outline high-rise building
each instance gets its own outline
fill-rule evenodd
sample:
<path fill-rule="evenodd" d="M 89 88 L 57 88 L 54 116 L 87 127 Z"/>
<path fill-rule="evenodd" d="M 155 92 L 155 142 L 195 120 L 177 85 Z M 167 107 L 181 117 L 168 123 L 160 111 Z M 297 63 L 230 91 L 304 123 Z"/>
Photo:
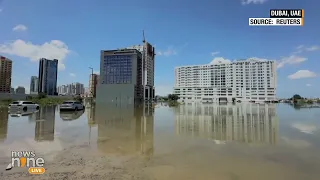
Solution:
<path fill-rule="evenodd" d="M 72 84 L 73 86 L 73 91 L 74 93 L 72 94 L 76 95 L 83 94 L 83 91 L 84 85 L 80 83 L 77 82 Z"/>
<path fill-rule="evenodd" d="M 138 50 L 134 49 L 122 49 L 120 50 L 102 50 L 101 53 L 100 76 L 99 85 L 97 89 L 97 95 L 96 102 L 103 102 L 107 103 L 114 102 L 119 103 L 123 102 L 127 104 L 131 104 L 143 101 L 143 94 L 142 73 L 143 75 L 142 66 L 142 54 Z"/>
<path fill-rule="evenodd" d="M 58 94 L 65 95 L 75 95 L 84 94 L 84 85 L 80 83 L 77 82 L 75 83 L 59 86 L 57 89 L 58 89 Z"/>
<path fill-rule="evenodd" d="M 16 94 L 25 94 L 25 88 L 21 86 L 18 86 L 16 89 Z"/>
<path fill-rule="evenodd" d="M 11 87 L 10 89 L 10 93 L 14 94 L 15 93 L 15 89 Z"/>
<path fill-rule="evenodd" d="M 6 57 L 0 56 L 0 93 L 10 93 L 11 91 L 11 85 L 12 67 L 12 61 Z"/>
<path fill-rule="evenodd" d="M 145 41 L 143 45 L 135 45 L 127 48 L 130 49 L 136 49 L 141 52 L 141 53 L 143 57 L 143 76 L 144 94 L 144 99 L 147 100 L 154 100 L 155 96 L 154 77 L 155 54 L 155 49 L 150 43 L 146 42 Z"/>
<path fill-rule="evenodd" d="M 175 68 L 175 81 L 174 94 L 179 95 L 179 101 L 195 101 L 210 102 L 229 101 L 227 102 L 236 101 L 276 101 L 277 78 L 275 61 L 264 61 L 253 59 L 249 59 L 247 60 L 242 60 L 231 62 L 218 62 L 211 64 L 202 65 L 184 66 Z"/>
<path fill-rule="evenodd" d="M 30 88 L 30 94 L 37 94 L 38 92 L 38 77 L 37 76 L 33 76 L 31 77 Z"/>
<path fill-rule="evenodd" d="M 58 65 L 58 61 L 57 59 L 51 60 L 43 58 L 41 58 L 39 62 L 39 79 L 38 92 L 41 93 L 45 93 L 48 95 L 56 95 L 57 93 L 57 77 Z"/>
<path fill-rule="evenodd" d="M 98 84 L 99 75 L 95 74 L 90 74 L 89 81 L 89 97 L 96 97 L 96 91 Z"/>

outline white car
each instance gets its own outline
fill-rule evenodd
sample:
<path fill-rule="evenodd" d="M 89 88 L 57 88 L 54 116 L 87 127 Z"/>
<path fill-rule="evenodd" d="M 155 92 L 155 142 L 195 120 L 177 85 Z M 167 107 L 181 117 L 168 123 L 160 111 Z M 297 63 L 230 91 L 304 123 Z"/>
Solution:
<path fill-rule="evenodd" d="M 77 111 L 78 110 L 82 110 L 84 109 L 84 105 L 81 103 L 77 101 L 65 101 L 64 103 L 60 105 L 60 110 L 73 110 Z"/>
<path fill-rule="evenodd" d="M 25 111 L 30 110 L 39 110 L 39 105 L 34 103 L 30 101 L 15 101 L 10 104 L 9 105 L 9 109 L 12 110 L 16 110 L 20 111 L 21 110 Z"/>

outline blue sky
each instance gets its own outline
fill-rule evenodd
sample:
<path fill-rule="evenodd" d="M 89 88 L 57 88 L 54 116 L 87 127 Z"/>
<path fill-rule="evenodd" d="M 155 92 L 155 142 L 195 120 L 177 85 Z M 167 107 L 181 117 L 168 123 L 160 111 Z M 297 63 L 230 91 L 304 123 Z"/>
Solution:
<path fill-rule="evenodd" d="M 77 82 L 83 83 L 87 86 L 90 72 L 89 65 L 99 71 L 100 49 L 114 49 L 142 43 L 142 29 L 144 29 L 147 41 L 156 46 L 157 51 L 155 73 L 155 81 L 157 93 L 161 95 L 170 93 L 174 84 L 174 67 L 182 65 L 210 63 L 214 58 L 221 58 L 233 60 L 253 57 L 276 60 L 282 67 L 278 69 L 278 97 L 289 97 L 296 93 L 307 97 L 320 96 L 319 64 L 320 46 L 320 13 L 317 9 L 320 5 L 320 1 L 314 0 L 249 0 L 247 4 L 240 0 L 173 0 L 163 0 L 159 1 L 145 0 L 96 0 L 92 1 L 86 0 L 0 0 L 0 54 L 13 60 L 13 76 L 12 83 L 14 87 L 21 85 L 29 89 L 30 77 L 38 74 L 38 57 L 58 58 L 61 63 L 59 67 L 58 84 Z M 277 8 L 305 8 L 305 27 L 248 27 L 248 17 L 269 17 L 269 10 Z M 290 80 L 289 76 L 296 78 Z"/>

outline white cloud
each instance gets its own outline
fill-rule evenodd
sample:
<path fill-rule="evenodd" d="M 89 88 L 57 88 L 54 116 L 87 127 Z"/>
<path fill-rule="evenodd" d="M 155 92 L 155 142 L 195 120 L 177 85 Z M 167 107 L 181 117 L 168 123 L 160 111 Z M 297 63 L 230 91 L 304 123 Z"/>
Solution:
<path fill-rule="evenodd" d="M 289 79 L 297 79 L 308 78 L 312 78 L 317 76 L 316 73 L 313 72 L 308 70 L 300 70 L 295 73 L 288 76 Z"/>
<path fill-rule="evenodd" d="M 16 26 L 11 30 L 16 31 L 26 31 L 28 28 L 24 25 L 20 24 Z"/>
<path fill-rule="evenodd" d="M 217 52 L 212 52 L 211 55 L 214 56 L 220 53 L 219 51 L 215 51 Z"/>
<path fill-rule="evenodd" d="M 300 46 L 296 47 L 296 51 L 294 53 L 296 54 L 304 52 L 319 51 L 320 51 L 320 46 L 315 45 L 311 46 L 298 45 Z"/>
<path fill-rule="evenodd" d="M 313 86 L 310 84 L 306 84 L 307 87 Z"/>
<path fill-rule="evenodd" d="M 307 58 L 293 55 L 292 56 L 286 57 L 283 58 L 278 61 L 277 62 L 277 68 L 281 68 L 286 65 L 299 64 L 307 60 Z"/>
<path fill-rule="evenodd" d="M 300 45 L 295 49 L 300 49 L 304 48 L 304 45 Z"/>
<path fill-rule="evenodd" d="M 312 47 L 308 47 L 307 46 L 306 51 L 315 51 L 320 50 L 320 46 L 310 46 Z"/>
<path fill-rule="evenodd" d="M 171 85 L 156 85 L 155 90 L 155 94 L 158 95 L 163 96 L 167 96 L 168 94 L 172 94 L 173 92 L 173 86 Z"/>
<path fill-rule="evenodd" d="M 165 56 L 169 56 L 176 55 L 180 52 L 187 46 L 188 46 L 188 43 L 185 43 L 185 44 L 181 46 L 178 48 L 174 48 L 173 46 L 169 46 L 166 50 L 162 51 L 160 49 L 157 53 L 157 55 L 162 56 L 162 55 Z"/>
<path fill-rule="evenodd" d="M 46 42 L 42 44 L 34 44 L 31 42 L 26 42 L 20 39 L 16 40 L 8 43 L 0 44 L 0 53 L 14 55 L 22 57 L 29 58 L 31 61 L 36 62 L 41 58 L 54 59 L 58 59 L 58 69 L 60 70 L 64 70 L 65 66 L 64 61 L 66 57 L 71 51 L 69 50 L 67 45 L 63 42 L 59 40 L 51 40 L 50 42 Z"/>
<path fill-rule="evenodd" d="M 313 125 L 302 124 L 300 123 L 294 123 L 296 124 L 292 124 L 292 127 L 299 130 L 301 132 L 308 134 L 313 134 L 317 129 L 317 127 Z"/>
<path fill-rule="evenodd" d="M 177 55 L 177 51 L 172 47 L 174 46 L 170 46 L 166 49 L 168 50 L 162 51 L 158 51 L 157 55 L 161 55 L 160 56 L 162 55 L 167 56 Z"/>
<path fill-rule="evenodd" d="M 72 77 L 76 77 L 76 74 L 72 73 L 70 73 L 68 74 Z"/>
<path fill-rule="evenodd" d="M 227 63 L 231 63 L 231 60 L 223 58 L 224 57 L 217 57 L 213 59 L 210 63 L 211 64 L 220 64 Z"/>
<path fill-rule="evenodd" d="M 262 4 L 266 2 L 268 0 L 241 0 L 242 5 L 243 5 L 252 4 L 250 3 L 255 4 Z"/>

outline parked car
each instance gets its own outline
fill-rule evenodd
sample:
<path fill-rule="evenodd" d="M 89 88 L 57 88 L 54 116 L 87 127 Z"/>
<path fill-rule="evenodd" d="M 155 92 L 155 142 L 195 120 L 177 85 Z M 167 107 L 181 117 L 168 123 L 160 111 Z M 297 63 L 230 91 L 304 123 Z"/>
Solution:
<path fill-rule="evenodd" d="M 60 105 L 60 110 L 73 110 L 77 111 L 78 110 L 82 110 L 84 109 L 84 105 L 80 102 L 76 101 L 64 101 L 66 102 L 62 102 L 64 103 Z"/>
<path fill-rule="evenodd" d="M 21 110 L 25 111 L 30 110 L 37 110 L 39 109 L 39 105 L 34 103 L 30 101 L 15 101 L 10 104 L 9 105 L 9 109 L 12 110 Z"/>

